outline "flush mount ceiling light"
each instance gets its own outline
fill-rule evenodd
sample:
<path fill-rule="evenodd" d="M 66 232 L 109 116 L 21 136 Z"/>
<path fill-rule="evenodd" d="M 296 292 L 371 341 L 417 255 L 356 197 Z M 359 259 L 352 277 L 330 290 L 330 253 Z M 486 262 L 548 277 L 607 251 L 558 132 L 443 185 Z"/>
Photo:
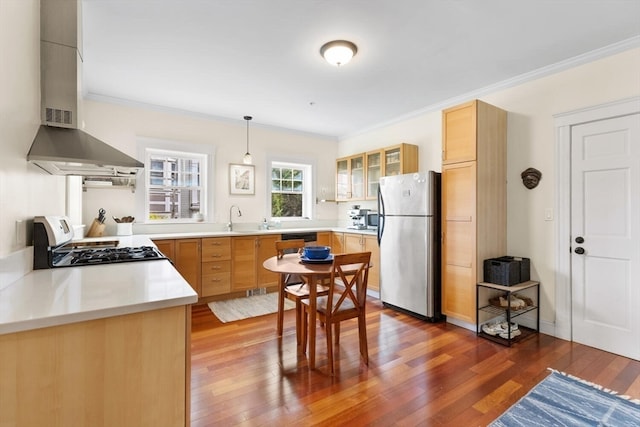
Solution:
<path fill-rule="evenodd" d="M 253 119 L 252 118 L 251 116 L 244 116 L 244 120 L 246 121 L 247 135 L 246 141 L 247 139 L 246 148 L 246 154 L 244 155 L 243 162 L 245 164 L 251 164 L 252 162 L 252 157 L 249 151 L 249 121 Z"/>
<path fill-rule="evenodd" d="M 357 46 L 351 42 L 343 40 L 336 40 L 324 44 L 320 49 L 320 53 L 327 62 L 335 66 L 340 66 L 348 63 L 357 52 Z"/>

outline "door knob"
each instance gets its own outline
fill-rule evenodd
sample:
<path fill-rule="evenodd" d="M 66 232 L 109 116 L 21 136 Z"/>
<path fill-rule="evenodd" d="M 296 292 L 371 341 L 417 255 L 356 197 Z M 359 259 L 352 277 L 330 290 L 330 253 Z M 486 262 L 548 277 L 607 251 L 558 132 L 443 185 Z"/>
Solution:
<path fill-rule="evenodd" d="M 585 253 L 585 252 L 584 248 L 580 247 L 576 247 L 574 251 L 576 254 L 580 254 L 581 255 Z"/>
<path fill-rule="evenodd" d="M 578 236 L 577 238 L 576 236 L 575 242 L 579 244 L 585 243 L 584 242 L 584 238 L 580 236 Z"/>

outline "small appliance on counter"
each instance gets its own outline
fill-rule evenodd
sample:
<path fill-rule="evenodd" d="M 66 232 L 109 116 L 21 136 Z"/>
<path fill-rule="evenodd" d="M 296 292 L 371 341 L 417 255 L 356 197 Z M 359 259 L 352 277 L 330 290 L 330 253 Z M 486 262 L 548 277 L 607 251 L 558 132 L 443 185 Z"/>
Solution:
<path fill-rule="evenodd" d="M 351 209 L 347 211 L 348 216 L 352 219 L 352 225 L 348 226 L 349 229 L 363 230 L 367 229 L 368 213 L 371 211 L 368 209 L 360 209 L 359 205 L 354 205 Z"/>
<path fill-rule="evenodd" d="M 162 253 L 152 246 L 128 247 L 118 247 L 119 241 L 115 240 L 92 242 L 72 242 L 73 230 L 67 217 L 61 216 L 36 216 L 34 220 L 33 238 L 34 248 L 34 270 L 60 267 L 81 266 L 125 262 L 167 259 Z"/>
<path fill-rule="evenodd" d="M 367 229 L 373 230 L 377 230 L 378 226 L 378 222 L 379 216 L 377 211 L 369 211 L 366 216 L 366 219 Z"/>

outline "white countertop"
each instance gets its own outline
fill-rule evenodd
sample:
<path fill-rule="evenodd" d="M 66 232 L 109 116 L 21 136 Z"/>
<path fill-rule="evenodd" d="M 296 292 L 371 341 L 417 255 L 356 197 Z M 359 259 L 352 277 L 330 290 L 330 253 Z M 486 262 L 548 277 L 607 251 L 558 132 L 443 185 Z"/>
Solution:
<path fill-rule="evenodd" d="M 145 236 L 151 239 L 156 240 L 190 238 L 225 237 L 232 237 L 252 235 L 286 234 L 291 233 L 298 233 L 321 232 L 325 231 L 334 232 L 342 232 L 358 234 L 376 235 L 377 231 L 372 229 L 358 230 L 345 227 L 321 227 L 317 228 L 292 228 L 288 229 L 274 228 L 266 230 L 251 230 L 247 229 L 234 231 L 191 232 L 183 233 L 179 232 L 175 233 L 156 233 L 146 234 Z"/>
<path fill-rule="evenodd" d="M 0 290 L 0 334 L 4 334 L 145 311 L 197 302 L 198 296 L 167 259 L 109 264 L 36 270 Z M 94 242 L 118 240 L 118 247 L 132 247 L 152 245 L 151 239 L 171 239 L 295 233 L 330 231 L 374 235 L 376 230 L 358 230 L 346 228 L 276 229 L 265 230 L 247 230 L 215 232 L 170 233 L 126 236 L 109 236 L 79 239 L 73 242 Z"/>
<path fill-rule="evenodd" d="M 174 306 L 191 304 L 197 302 L 197 295 L 167 259 L 109 264 L 46 269 L 33 271 L 0 291 L 0 334 L 4 334 L 127 314 L 152 310 Z M 112 236 L 98 239 L 82 239 L 86 240 L 120 240 L 119 246 L 139 246 L 152 244 L 147 236 Z"/>

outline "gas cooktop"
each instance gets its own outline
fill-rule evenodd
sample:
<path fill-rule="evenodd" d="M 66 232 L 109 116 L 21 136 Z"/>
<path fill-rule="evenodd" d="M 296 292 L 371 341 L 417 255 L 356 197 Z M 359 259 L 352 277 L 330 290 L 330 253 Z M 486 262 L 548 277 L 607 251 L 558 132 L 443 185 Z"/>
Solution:
<path fill-rule="evenodd" d="M 51 216 L 39 216 L 34 218 L 34 270 L 61 267 L 93 265 L 139 261 L 161 260 L 169 259 L 156 248 L 152 246 L 126 247 L 118 247 L 119 240 L 107 240 L 76 242 L 72 241 L 73 235 L 72 229 L 69 225 L 70 221 L 67 217 Z"/>
<path fill-rule="evenodd" d="M 54 267 L 91 265 L 139 261 L 144 261 L 166 259 L 168 258 L 154 247 L 150 246 L 142 246 L 140 247 L 120 247 L 104 248 L 76 249 L 64 252 L 54 253 L 53 262 Z"/>

